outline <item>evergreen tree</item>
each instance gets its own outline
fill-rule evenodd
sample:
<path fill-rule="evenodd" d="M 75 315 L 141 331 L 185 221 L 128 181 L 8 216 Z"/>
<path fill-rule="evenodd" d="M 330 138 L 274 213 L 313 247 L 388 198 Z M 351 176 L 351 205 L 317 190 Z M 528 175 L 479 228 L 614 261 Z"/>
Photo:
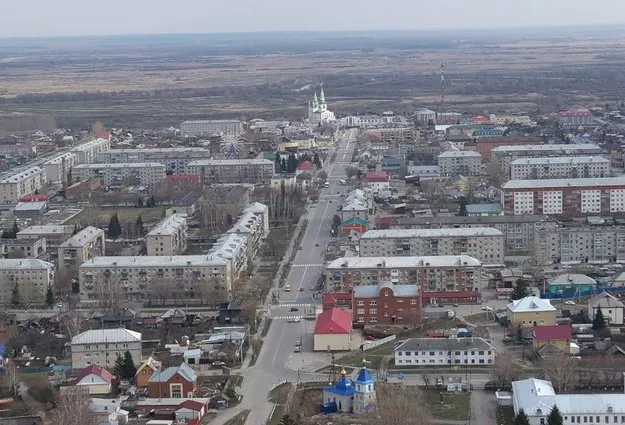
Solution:
<path fill-rule="evenodd" d="M 556 405 L 554 405 L 553 408 L 547 418 L 547 425 L 563 425 L 563 418 L 561 414 L 561 413 Z"/>
<path fill-rule="evenodd" d="M 516 425 L 530 425 L 529 419 L 525 413 L 523 409 L 521 409 L 515 417 L 514 420 L 513 424 Z"/>
<path fill-rule="evenodd" d="M 281 161 L 281 163 L 280 172 L 283 173 L 287 172 L 287 163 L 286 159 L 283 158 Z"/>
<path fill-rule="evenodd" d="M 71 169 L 67 172 L 67 186 L 71 186 L 73 182 L 72 172 Z"/>
<path fill-rule="evenodd" d="M 287 172 L 289 173 L 293 173 L 297 170 L 298 161 L 294 154 L 292 153 L 291 153 L 288 158 L 287 165 Z"/>
<path fill-rule="evenodd" d="M 604 316 L 600 307 L 598 307 L 593 319 L 592 327 L 594 330 L 598 330 L 603 329 L 606 327 L 606 322 Z"/>
<path fill-rule="evenodd" d="M 280 154 L 281 153 L 277 152 L 276 153 L 274 161 L 275 173 L 280 173 L 281 171 L 281 163 L 282 165 Z"/>
<path fill-rule="evenodd" d="M 117 214 L 113 214 L 113 215 L 110 220 L 108 228 L 108 236 L 112 239 L 117 239 L 122 233 L 122 228 L 119 222 L 119 220 Z"/>
<path fill-rule="evenodd" d="M 118 355 L 115 361 L 112 372 L 115 377 L 119 379 L 123 379 L 124 365 L 124 360 L 122 356 Z"/>
<path fill-rule="evenodd" d="M 47 290 L 46 295 L 45 301 L 46 305 L 50 308 L 54 305 L 55 301 L 54 292 L 53 294 L 52 288 L 50 285 Z"/>
<path fill-rule="evenodd" d="M 156 206 L 156 201 L 153 195 L 151 195 L 147 202 L 145 204 L 146 207 L 151 208 Z"/>
<path fill-rule="evenodd" d="M 122 367 L 122 377 L 125 379 L 132 379 L 135 375 L 137 370 L 135 366 L 130 352 L 128 350 L 123 354 Z"/>
<path fill-rule="evenodd" d="M 143 208 L 144 206 L 144 202 L 142 197 L 139 197 L 137 201 L 137 207 L 139 208 Z"/>
<path fill-rule="evenodd" d="M 144 226 L 141 215 L 140 214 L 137 218 L 136 223 L 137 231 L 140 237 L 143 234 L 144 230 Z"/>
<path fill-rule="evenodd" d="M 522 279 L 518 279 L 514 288 L 511 297 L 512 300 L 518 300 L 523 298 L 527 296 L 527 283 Z"/>
<path fill-rule="evenodd" d="M 467 202 L 466 198 L 462 197 L 459 202 L 459 216 L 467 216 Z"/>
<path fill-rule="evenodd" d="M 11 305 L 14 307 L 19 307 L 22 305 L 22 301 L 17 282 L 14 285 L 12 292 L 11 299 Z"/>
<path fill-rule="evenodd" d="M 228 227 L 230 227 L 232 226 L 234 222 L 234 218 L 233 218 L 232 214 L 228 213 L 226 219 Z"/>
<path fill-rule="evenodd" d="M 322 168 L 322 164 L 319 157 L 317 153 L 315 153 L 313 157 L 313 162 L 318 169 Z"/>

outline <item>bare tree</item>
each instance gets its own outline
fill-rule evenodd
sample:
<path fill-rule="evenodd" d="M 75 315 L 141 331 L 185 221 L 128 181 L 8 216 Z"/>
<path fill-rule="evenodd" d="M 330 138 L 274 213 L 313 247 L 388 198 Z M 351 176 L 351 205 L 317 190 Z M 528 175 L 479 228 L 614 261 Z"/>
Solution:
<path fill-rule="evenodd" d="M 432 377 L 430 374 L 423 374 L 421 375 L 425 388 L 428 389 L 431 383 Z"/>
<path fill-rule="evenodd" d="M 262 349 L 263 343 L 262 339 L 258 338 L 253 338 L 250 343 L 250 345 L 253 351 L 255 357 L 257 358 L 260 353 L 261 349 Z"/>
<path fill-rule="evenodd" d="M 247 299 L 241 307 L 241 316 L 246 324 L 250 325 L 253 331 L 256 329 L 257 307 L 258 303 L 258 299 Z"/>
<path fill-rule="evenodd" d="M 404 318 L 406 324 L 408 324 L 415 328 L 421 323 L 421 317 L 420 313 L 417 308 L 412 308 L 408 311 L 407 311 L 402 314 Z"/>
<path fill-rule="evenodd" d="M 419 388 L 415 386 L 403 386 L 400 384 L 393 384 L 382 382 L 376 382 L 376 396 L 375 411 L 366 418 L 367 425 L 430 425 L 432 422 L 430 417 L 425 410 Z"/>
<path fill-rule="evenodd" d="M 84 322 L 83 318 L 78 311 L 74 310 L 68 312 L 65 316 L 61 318 L 61 323 L 70 340 L 81 332 L 82 326 Z"/>
<path fill-rule="evenodd" d="M 509 356 L 498 354 L 496 357 L 492 373 L 495 380 L 500 387 L 505 387 L 511 385 L 511 382 L 518 379 L 522 373 L 521 367 Z"/>
<path fill-rule="evenodd" d="M 2 386 L 5 390 L 10 391 L 11 395 L 15 397 L 19 395 L 19 391 L 20 379 L 17 369 L 13 361 L 11 361 L 6 365 L 4 374 L 2 377 Z"/>
<path fill-rule="evenodd" d="M 359 172 L 358 168 L 351 166 L 346 166 L 345 169 L 345 171 L 347 178 L 351 180 L 353 178 L 357 177 Z"/>
<path fill-rule="evenodd" d="M 100 306 L 105 311 L 109 311 L 115 313 L 120 312 L 124 302 L 126 295 L 122 285 L 121 280 L 114 276 L 106 277 L 96 284 L 96 290 Z"/>
<path fill-rule="evenodd" d="M 50 413 L 48 425 L 93 425 L 97 424 L 96 416 L 88 409 L 91 402 L 88 392 L 81 387 L 68 387 L 60 394 L 57 405 Z"/>
<path fill-rule="evenodd" d="M 563 353 L 555 355 L 553 355 L 542 361 L 541 365 L 546 377 L 550 379 L 556 388 L 557 392 L 563 392 L 567 390 L 577 375 L 578 371 L 578 367 L 577 360 Z"/>

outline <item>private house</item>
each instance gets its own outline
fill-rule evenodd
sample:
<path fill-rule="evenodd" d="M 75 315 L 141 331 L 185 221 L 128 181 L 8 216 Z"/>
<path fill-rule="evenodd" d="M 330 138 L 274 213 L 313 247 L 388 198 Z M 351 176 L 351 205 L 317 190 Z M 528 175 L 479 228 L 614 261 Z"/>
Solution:
<path fill-rule="evenodd" d="M 148 388 L 148 382 L 152 375 L 157 372 L 160 372 L 162 367 L 161 362 L 153 359 L 153 357 L 150 357 L 142 363 L 137 370 L 135 377 L 135 386 L 142 388 Z"/>
<path fill-rule="evenodd" d="M 556 395 L 552 383 L 549 381 L 532 378 L 512 382 L 512 403 L 515 415 L 522 409 L 528 417 L 530 425 L 539 425 L 546 424 L 546 420 L 554 405 L 560 410 L 564 424 L 620 424 L 625 423 L 625 394 L 621 393 L 603 394 L 562 394 Z"/>
<path fill-rule="evenodd" d="M 545 326 L 538 326 L 533 329 L 532 333 L 533 347 L 536 352 L 540 354 L 542 350 L 549 346 L 557 348 L 558 351 L 566 354 L 570 354 L 570 347 L 572 336 L 572 328 L 568 325 L 547 325 Z"/>
<path fill-rule="evenodd" d="M 366 187 L 371 189 L 375 192 L 383 190 L 388 190 L 390 187 L 390 177 L 388 173 L 384 172 L 371 171 L 367 173 L 364 177 L 363 181 Z"/>
<path fill-rule="evenodd" d="M 314 331 L 314 351 L 345 351 L 350 350 L 351 346 L 352 316 L 350 312 L 337 308 L 331 308 L 317 315 L 317 320 Z"/>
<path fill-rule="evenodd" d="M 351 217 L 341 222 L 341 232 L 350 234 L 354 233 L 361 234 L 365 233 L 368 229 L 368 224 L 367 220 L 360 217 Z"/>
<path fill-rule="evenodd" d="M 111 392 L 114 379 L 113 375 L 106 369 L 98 365 L 92 365 L 83 369 L 75 379 L 68 382 L 69 386 L 78 386 L 87 389 L 90 395 L 103 394 L 108 394 Z"/>
<path fill-rule="evenodd" d="M 601 309 L 603 316 L 609 326 L 620 326 L 624 324 L 624 315 L 625 305 L 618 299 L 605 291 L 600 294 L 588 300 L 588 316 L 592 322 L 598 310 Z"/>
<path fill-rule="evenodd" d="M 548 288 L 551 293 L 558 293 L 561 291 L 564 293 L 571 293 L 588 292 L 594 290 L 597 286 L 596 280 L 584 274 L 567 274 L 569 273 L 559 275 L 548 280 Z"/>
<path fill-rule="evenodd" d="M 394 350 L 395 364 L 399 367 L 409 366 L 420 367 L 427 367 L 458 364 L 477 366 L 485 366 L 494 364 L 496 349 L 490 342 L 482 338 L 464 337 L 466 338 L 410 338 L 398 346 Z"/>
<path fill-rule="evenodd" d="M 141 360 L 141 343 L 142 345 L 141 333 L 122 328 L 108 329 L 89 330 L 81 333 L 72 338 L 71 345 L 72 369 L 82 369 L 94 364 L 109 368 L 113 367 L 118 356 L 122 355 L 127 351 L 129 351 L 135 364 L 140 364 Z"/>
<path fill-rule="evenodd" d="M 167 368 L 159 372 L 154 372 L 148 381 L 148 394 L 150 398 L 190 398 L 194 397 L 197 387 L 197 375 L 195 371 L 185 363 L 181 363 L 180 366 Z"/>
<path fill-rule="evenodd" d="M 548 325 L 556 325 L 556 313 L 557 309 L 551 305 L 550 301 L 546 299 L 542 299 L 534 296 L 529 296 L 512 302 L 507 305 L 507 317 L 511 330 L 518 327 L 525 328 Z"/>
<path fill-rule="evenodd" d="M 183 421 L 187 423 L 190 421 L 197 419 L 197 420 L 201 419 L 206 412 L 208 407 L 206 403 L 194 399 L 192 400 L 185 400 L 180 404 L 175 412 L 175 417 L 177 421 Z"/>

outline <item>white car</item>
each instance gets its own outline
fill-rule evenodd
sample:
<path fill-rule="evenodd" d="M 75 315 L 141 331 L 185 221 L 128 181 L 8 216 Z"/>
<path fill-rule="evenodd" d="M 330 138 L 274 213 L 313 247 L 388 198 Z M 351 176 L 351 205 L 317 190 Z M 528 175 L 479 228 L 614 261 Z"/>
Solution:
<path fill-rule="evenodd" d="M 287 321 L 290 323 L 298 323 L 300 322 L 300 318 L 298 317 L 293 317 L 295 318 L 291 318 Z"/>
<path fill-rule="evenodd" d="M 577 304 L 575 302 L 571 300 L 568 300 L 564 302 L 564 304 L 569 305 L 573 305 Z"/>
<path fill-rule="evenodd" d="M 484 306 L 483 305 L 482 310 L 487 311 L 492 311 L 493 309 L 492 307 L 488 306 Z"/>

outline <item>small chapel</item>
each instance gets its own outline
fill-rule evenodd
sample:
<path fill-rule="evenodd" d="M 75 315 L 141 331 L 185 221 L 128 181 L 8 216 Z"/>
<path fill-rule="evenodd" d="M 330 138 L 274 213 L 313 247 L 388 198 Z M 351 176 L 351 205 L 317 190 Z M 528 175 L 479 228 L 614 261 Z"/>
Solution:
<path fill-rule="evenodd" d="M 319 98 L 317 94 L 316 90 L 314 96 L 313 101 L 308 103 L 308 118 L 309 122 L 316 125 L 323 124 L 336 120 L 334 113 L 328 110 L 324 92 L 323 87 L 320 88 Z"/>
<path fill-rule="evenodd" d="M 330 385 L 323 390 L 323 403 L 321 407 L 322 412 L 330 413 L 333 412 L 363 414 L 373 411 L 376 397 L 375 395 L 374 382 L 363 360 L 363 365 L 359 372 L 355 381 L 348 380 L 344 368 L 341 372 L 341 378 L 334 385 Z"/>

